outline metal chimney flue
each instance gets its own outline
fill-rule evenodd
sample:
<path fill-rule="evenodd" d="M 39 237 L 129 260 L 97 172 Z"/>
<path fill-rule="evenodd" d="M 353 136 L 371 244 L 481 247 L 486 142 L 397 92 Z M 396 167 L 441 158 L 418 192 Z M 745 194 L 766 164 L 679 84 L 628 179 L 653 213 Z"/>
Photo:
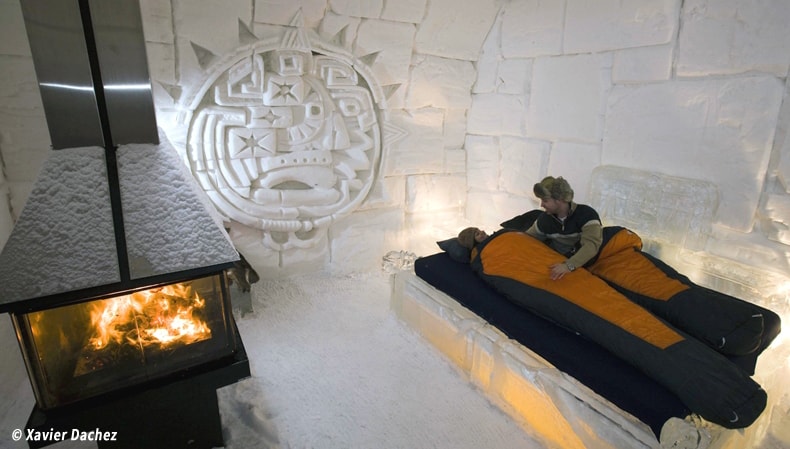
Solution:
<path fill-rule="evenodd" d="M 139 4 L 137 0 L 60 0 L 56 2 L 45 0 L 20 0 L 52 144 L 54 149 L 90 146 L 112 147 L 128 143 L 159 143 Z"/>

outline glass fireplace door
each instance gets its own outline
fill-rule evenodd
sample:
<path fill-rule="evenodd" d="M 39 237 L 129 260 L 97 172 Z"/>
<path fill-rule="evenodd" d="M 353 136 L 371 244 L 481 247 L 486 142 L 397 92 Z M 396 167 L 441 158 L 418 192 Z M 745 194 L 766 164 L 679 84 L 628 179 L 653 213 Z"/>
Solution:
<path fill-rule="evenodd" d="M 127 294 L 13 316 L 37 401 L 41 408 L 47 409 L 165 376 L 174 372 L 234 353 L 237 349 L 223 273 L 179 283 L 160 286 Z"/>

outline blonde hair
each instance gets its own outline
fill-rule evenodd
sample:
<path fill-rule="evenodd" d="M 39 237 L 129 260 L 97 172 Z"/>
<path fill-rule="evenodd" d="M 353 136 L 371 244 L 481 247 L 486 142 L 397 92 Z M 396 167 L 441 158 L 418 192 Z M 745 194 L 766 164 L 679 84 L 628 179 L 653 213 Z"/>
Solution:
<path fill-rule="evenodd" d="M 568 182 L 562 177 L 555 178 L 551 176 L 547 176 L 541 180 L 541 182 L 535 184 L 533 188 L 533 192 L 539 199 L 548 199 L 550 198 L 567 202 L 571 202 L 573 199 L 574 193 Z"/>
<path fill-rule="evenodd" d="M 469 227 L 459 232 L 457 239 L 460 244 L 465 248 L 472 249 L 475 245 L 475 234 L 478 228 L 473 227 Z"/>

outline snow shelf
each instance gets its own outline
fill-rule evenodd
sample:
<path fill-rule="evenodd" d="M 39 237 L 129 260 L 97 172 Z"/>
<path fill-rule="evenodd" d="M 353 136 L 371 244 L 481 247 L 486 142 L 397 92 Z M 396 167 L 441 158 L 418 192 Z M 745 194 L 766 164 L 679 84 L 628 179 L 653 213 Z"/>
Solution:
<path fill-rule="evenodd" d="M 433 287 L 410 271 L 400 271 L 393 275 L 391 307 L 399 319 L 414 329 L 455 364 L 492 402 L 522 425 L 527 433 L 545 442 L 548 448 L 579 449 L 641 449 L 646 448 L 721 449 L 727 447 L 732 431 L 721 429 L 699 428 L 693 420 L 670 419 L 664 426 L 661 443 L 648 426 L 629 413 L 625 412 L 572 377 L 559 370 L 534 352 L 513 340 L 447 295 Z"/>

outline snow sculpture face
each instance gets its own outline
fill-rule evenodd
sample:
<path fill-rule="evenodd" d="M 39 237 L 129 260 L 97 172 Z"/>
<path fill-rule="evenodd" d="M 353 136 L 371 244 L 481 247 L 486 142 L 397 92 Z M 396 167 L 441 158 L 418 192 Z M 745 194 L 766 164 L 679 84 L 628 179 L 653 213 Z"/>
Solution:
<path fill-rule="evenodd" d="M 229 63 L 205 84 L 189 125 L 187 156 L 194 175 L 221 213 L 242 224 L 262 230 L 265 244 L 274 249 L 313 246 L 321 233 L 333 220 L 354 210 L 366 196 L 375 178 L 381 144 L 380 129 L 368 81 L 349 63 L 339 58 L 300 50 L 252 49 Z"/>

